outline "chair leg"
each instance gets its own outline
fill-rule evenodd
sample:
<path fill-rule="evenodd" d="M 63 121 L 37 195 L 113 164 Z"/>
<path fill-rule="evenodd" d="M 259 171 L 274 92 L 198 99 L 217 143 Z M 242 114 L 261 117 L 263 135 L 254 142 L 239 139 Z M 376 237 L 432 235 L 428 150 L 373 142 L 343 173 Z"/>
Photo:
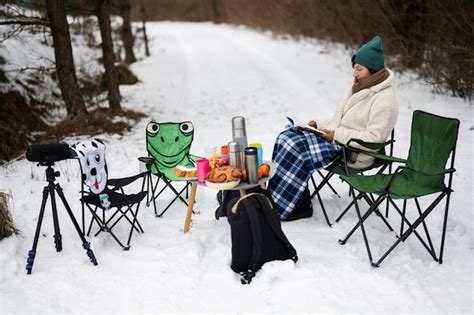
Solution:
<path fill-rule="evenodd" d="M 320 191 L 315 191 L 318 198 L 318 200 L 320 204 L 326 222 L 329 227 L 332 227 L 332 224 L 331 224 L 329 219 L 325 208 L 320 195 L 319 192 Z"/>
<path fill-rule="evenodd" d="M 96 214 L 98 207 L 95 207 L 94 211 L 88 204 L 87 207 L 91 213 L 92 215 L 91 221 L 90 221 L 86 236 L 87 235 L 89 237 L 94 221 L 98 224 L 99 229 L 103 229 L 103 225 L 100 219 Z"/>
<path fill-rule="evenodd" d="M 181 195 L 185 190 L 187 188 L 187 184 L 178 194 L 178 191 L 172 186 L 171 182 L 163 178 L 163 179 L 167 184 L 167 185 L 177 196 L 187 207 L 188 204 L 187 202 Z"/>
<path fill-rule="evenodd" d="M 157 217 L 162 217 L 166 211 L 170 208 L 173 203 L 179 198 L 182 200 L 182 197 L 180 196 L 184 191 L 187 188 L 185 187 L 179 192 L 177 192 L 170 184 L 170 188 L 174 191 L 176 195 L 173 199 L 168 205 Z M 187 207 L 188 205 L 188 203 L 184 201 L 186 205 Z"/>
<path fill-rule="evenodd" d="M 138 223 L 139 225 L 137 218 L 138 213 L 140 205 L 140 203 L 138 203 L 136 209 L 135 213 L 133 213 L 133 209 L 130 208 L 130 210 L 133 216 L 133 221 L 132 226 L 130 230 L 129 236 L 128 237 L 127 246 L 130 247 L 130 243 L 133 232 L 135 227 L 135 223 Z M 140 226 L 140 228 L 142 231 L 143 234 L 143 229 L 142 230 Z"/>
<path fill-rule="evenodd" d="M 427 227 L 426 223 L 423 219 L 422 223 L 425 233 L 426 236 L 428 241 L 431 252 L 435 253 L 435 252 Z M 421 208 L 420 206 L 417 198 L 415 198 L 415 202 L 418 212 L 421 217 L 422 214 Z M 436 257 L 436 254 L 435 255 Z"/>
<path fill-rule="evenodd" d="M 331 172 L 331 173 L 326 175 L 325 177 L 319 169 L 318 171 L 317 171 L 319 175 L 323 178 L 323 181 L 328 175 L 329 177 L 326 182 L 327 182 L 328 187 L 332 190 L 334 194 L 335 194 L 340 198 L 341 198 L 337 191 L 334 188 L 330 183 L 329 181 L 334 175 L 335 174 Z"/>
<path fill-rule="evenodd" d="M 132 223 L 132 221 L 127 215 L 128 212 L 132 212 L 132 216 L 133 218 L 133 213 L 131 207 L 132 206 L 127 206 L 127 210 L 123 211 L 119 208 L 109 219 L 106 223 L 107 227 L 112 220 L 119 211 L 121 215 L 121 216 L 117 218 L 114 222 L 109 228 L 110 230 L 114 228 L 117 223 L 123 218 L 125 218 L 131 225 Z M 135 230 L 139 233 L 143 233 L 143 230 L 140 225 L 138 221 L 137 223 L 138 227 L 134 225 L 132 225 Z"/>
<path fill-rule="evenodd" d="M 402 214 L 402 220 L 406 221 L 408 226 L 409 226 L 408 230 L 403 233 L 393 244 L 380 258 L 374 265 L 374 267 L 378 267 L 387 256 L 397 247 L 400 242 L 404 242 L 413 232 L 425 247 L 426 249 L 431 255 L 435 261 L 438 261 L 435 254 L 433 257 L 433 254 L 428 247 L 415 230 L 421 222 L 423 222 L 428 214 L 431 212 L 439 201 L 433 206 L 428 207 L 425 211 L 412 225 L 403 215 L 398 207 L 394 207 L 401 216 Z M 394 204 L 392 200 L 392 205 Z"/>
<path fill-rule="evenodd" d="M 339 240 L 340 245 L 344 245 L 354 232 L 359 228 L 360 224 L 366 220 L 378 205 L 382 202 L 385 197 L 382 194 L 367 211 L 361 218 L 362 220 L 358 222 L 346 236 L 343 240 Z M 354 198 L 354 204 L 356 204 L 357 196 L 352 198 Z"/>
<path fill-rule="evenodd" d="M 381 218 L 381 219 L 391 232 L 393 229 L 386 219 L 385 218 L 380 212 L 377 206 L 374 211 L 377 215 L 377 216 Z M 370 207 L 375 201 L 373 197 L 371 198 L 368 197 L 367 194 L 363 194 L 363 197 Z"/>
<path fill-rule="evenodd" d="M 152 197 L 153 204 L 155 215 L 156 216 L 157 216 L 156 199 L 161 193 L 164 189 L 164 188 L 157 194 L 155 194 L 157 190 L 160 178 L 157 178 L 157 180 L 155 185 L 153 188 L 153 183 L 151 184 L 152 186 L 152 194 L 151 199 Z"/>
<path fill-rule="evenodd" d="M 317 171 L 320 176 L 321 176 L 323 180 L 321 181 L 319 185 L 316 185 L 316 183 L 312 175 L 311 176 L 310 178 L 313 184 L 314 189 L 315 191 L 311 194 L 310 198 L 313 199 L 316 194 L 316 192 L 318 192 L 327 184 L 332 191 L 340 198 L 340 196 L 334 188 L 329 182 L 329 181 L 332 177 L 335 174 L 333 173 L 329 173 L 325 176 L 320 172 L 322 171 Z"/>
<path fill-rule="evenodd" d="M 354 204 L 354 199 L 353 199 L 350 204 L 346 207 L 336 219 L 335 222 L 339 222 L 344 216 L 348 211 Z M 362 193 L 359 193 L 357 197 L 357 199 L 361 199 L 362 197 Z"/>
<path fill-rule="evenodd" d="M 448 210 L 449 210 L 450 196 L 451 191 L 449 189 L 447 192 L 447 196 L 445 208 L 445 213 L 444 218 L 442 235 L 440 247 L 440 252 L 438 262 L 440 264 L 442 264 L 443 260 L 444 246 L 446 230 L 447 226 Z"/>
<path fill-rule="evenodd" d="M 97 214 L 96 211 L 97 211 L 97 207 L 93 210 L 88 206 L 89 209 L 93 217 L 90 224 L 89 230 L 87 235 L 89 236 L 89 233 L 92 226 L 93 221 L 95 220 L 99 227 L 99 228 L 98 232 L 93 236 L 96 236 L 102 232 L 107 231 L 113 238 L 122 248 L 123 249 L 128 251 L 129 247 L 123 245 L 123 244 L 113 232 L 111 231 Z"/>
<path fill-rule="evenodd" d="M 362 218 L 360 212 L 359 207 L 357 202 L 357 198 L 354 197 L 354 203 L 356 211 L 359 221 L 359 223 L 363 237 L 366 248 L 370 263 L 373 265 L 373 261 L 371 252 L 366 233 Z M 369 208 L 367 216 L 364 215 L 365 217 L 364 221 L 376 207 L 377 206 L 373 206 Z M 355 196 L 355 192 L 351 186 L 351 191 L 353 196 Z"/>
<path fill-rule="evenodd" d="M 146 176 L 146 185 L 147 189 L 146 200 L 146 206 L 148 207 L 150 204 L 150 188 L 151 174 L 149 171 Z"/>
<path fill-rule="evenodd" d="M 390 199 L 391 203 L 396 211 L 397 211 L 402 218 L 403 221 L 408 225 L 408 229 L 403 233 L 405 234 L 400 235 L 400 238 L 405 238 L 401 241 L 405 241 L 408 236 L 409 235 L 413 232 L 417 238 L 420 242 L 430 254 L 435 261 L 437 261 L 436 253 L 429 248 L 429 247 L 423 239 L 416 230 L 416 228 L 422 221 L 423 220 L 419 221 L 421 217 L 421 216 L 412 224 L 406 217 L 394 202 Z M 422 215 L 424 221 L 424 217 L 435 208 L 430 206 Z M 407 232 L 411 232 L 409 233 L 407 235 Z M 440 201 L 436 202 L 437 203 Z"/>
<path fill-rule="evenodd" d="M 403 200 L 403 209 L 401 221 L 400 228 L 400 234 L 399 234 L 400 236 L 403 235 L 404 231 L 404 220 L 406 212 L 406 208 L 407 200 L 405 200 L 407 199 Z"/>

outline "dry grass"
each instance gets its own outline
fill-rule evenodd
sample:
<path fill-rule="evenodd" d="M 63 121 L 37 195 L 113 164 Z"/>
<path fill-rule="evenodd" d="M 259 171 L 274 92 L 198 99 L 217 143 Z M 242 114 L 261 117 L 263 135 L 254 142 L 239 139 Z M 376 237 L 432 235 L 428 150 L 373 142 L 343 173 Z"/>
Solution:
<path fill-rule="evenodd" d="M 16 229 L 13 223 L 10 213 L 9 204 L 9 200 L 12 196 L 3 192 L 0 192 L 0 240 L 7 237 L 11 236 L 13 234 L 17 234 L 19 233 L 18 229 Z"/>
<path fill-rule="evenodd" d="M 147 116 L 141 113 L 125 109 L 115 110 L 100 108 L 85 114 L 74 117 L 69 117 L 50 129 L 39 139 L 38 143 L 49 143 L 62 141 L 65 137 L 72 136 L 94 136 L 106 133 L 123 135 L 124 133 L 129 131 L 138 121 Z"/>

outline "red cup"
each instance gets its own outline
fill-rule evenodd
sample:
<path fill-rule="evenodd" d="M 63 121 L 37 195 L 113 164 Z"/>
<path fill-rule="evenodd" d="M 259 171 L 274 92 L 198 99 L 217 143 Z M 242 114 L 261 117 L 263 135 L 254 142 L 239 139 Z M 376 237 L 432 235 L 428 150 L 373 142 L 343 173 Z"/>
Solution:
<path fill-rule="evenodd" d="M 209 160 L 205 158 L 201 158 L 201 159 L 196 160 L 196 164 L 197 170 L 198 180 L 200 183 L 204 183 L 207 175 L 209 171 Z"/>

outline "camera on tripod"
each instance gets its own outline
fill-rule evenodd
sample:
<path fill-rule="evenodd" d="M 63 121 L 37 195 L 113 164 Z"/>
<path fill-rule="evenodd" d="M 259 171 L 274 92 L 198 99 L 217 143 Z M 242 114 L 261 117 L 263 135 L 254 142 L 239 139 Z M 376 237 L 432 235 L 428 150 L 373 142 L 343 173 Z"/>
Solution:
<path fill-rule="evenodd" d="M 62 238 L 60 231 L 55 194 L 59 196 L 81 240 L 87 255 L 93 264 L 97 266 L 97 261 L 93 252 L 90 248 L 90 244 L 84 237 L 83 232 L 80 228 L 68 203 L 61 187 L 58 183 L 55 183 L 55 178 L 59 176 L 59 172 L 55 172 L 52 166 L 58 161 L 69 159 L 78 157 L 74 151 L 65 143 L 55 143 L 53 144 L 37 144 L 29 145 L 27 149 L 26 156 L 27 160 L 31 162 L 38 162 L 42 166 L 47 166 L 45 171 L 48 184 L 44 187 L 39 216 L 32 248 L 28 253 L 26 269 L 28 274 L 31 274 L 36 255 L 36 251 L 47 200 L 49 198 L 51 202 L 51 206 L 54 229 L 54 241 L 57 253 L 62 250 Z"/>
<path fill-rule="evenodd" d="M 68 144 L 64 143 L 54 143 L 50 144 L 33 144 L 28 146 L 26 153 L 26 157 L 28 161 L 33 162 L 37 162 L 41 165 L 45 166 L 49 165 L 53 165 L 55 162 L 76 157 L 75 152 L 70 148 Z"/>

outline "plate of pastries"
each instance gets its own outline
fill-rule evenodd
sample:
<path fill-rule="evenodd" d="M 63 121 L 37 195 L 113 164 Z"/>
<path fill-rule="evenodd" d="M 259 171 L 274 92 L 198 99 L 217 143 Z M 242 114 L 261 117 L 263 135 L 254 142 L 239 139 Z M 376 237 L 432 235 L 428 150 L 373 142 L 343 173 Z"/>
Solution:
<path fill-rule="evenodd" d="M 196 167 L 188 167 L 180 165 L 176 166 L 174 173 L 177 177 L 182 177 L 183 179 L 190 180 L 197 180 L 198 176 L 197 175 L 197 171 Z"/>
<path fill-rule="evenodd" d="M 238 168 L 231 166 L 224 166 L 216 168 L 210 170 L 206 177 L 206 185 L 211 188 L 220 190 L 224 190 L 234 188 L 239 185 L 242 175 L 242 171 Z"/>

